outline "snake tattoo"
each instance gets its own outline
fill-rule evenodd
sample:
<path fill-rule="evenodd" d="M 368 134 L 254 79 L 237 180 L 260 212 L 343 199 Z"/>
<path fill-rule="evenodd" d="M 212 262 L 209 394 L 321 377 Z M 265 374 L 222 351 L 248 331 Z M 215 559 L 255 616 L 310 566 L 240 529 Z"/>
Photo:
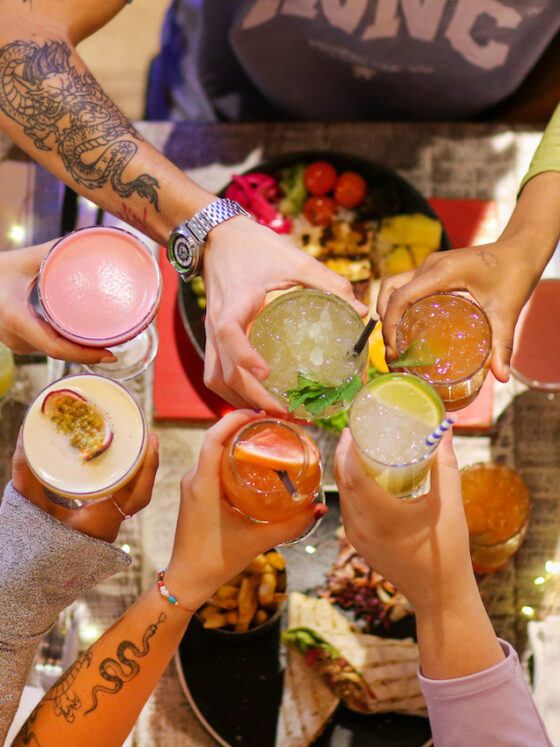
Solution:
<path fill-rule="evenodd" d="M 98 704 L 98 693 L 102 692 L 113 694 L 119 692 L 125 683 L 135 678 L 140 670 L 140 666 L 137 661 L 128 657 L 125 652 L 129 649 L 137 659 L 146 656 L 150 651 L 149 641 L 155 634 L 159 626 L 166 618 L 165 614 L 161 613 L 156 623 L 150 624 L 144 632 L 142 640 L 142 649 L 138 648 L 132 641 L 124 640 L 117 646 L 116 659 L 107 656 L 100 664 L 99 671 L 102 678 L 113 685 L 109 686 L 103 685 L 95 685 L 92 691 L 93 705 L 84 712 L 84 716 L 95 710 Z"/>
<path fill-rule="evenodd" d="M 124 198 L 136 194 L 149 200 L 158 211 L 158 179 L 144 173 L 126 182 L 123 173 L 138 151 L 138 143 L 143 140 L 105 93 L 87 70 L 81 73 L 71 63 L 71 49 L 60 40 L 49 40 L 40 45 L 33 41 L 17 40 L 0 48 L 0 110 L 22 127 L 24 132 L 38 149 L 45 151 L 57 151 L 67 171 L 78 184 L 90 190 L 100 189 L 109 181 L 115 193 Z"/>

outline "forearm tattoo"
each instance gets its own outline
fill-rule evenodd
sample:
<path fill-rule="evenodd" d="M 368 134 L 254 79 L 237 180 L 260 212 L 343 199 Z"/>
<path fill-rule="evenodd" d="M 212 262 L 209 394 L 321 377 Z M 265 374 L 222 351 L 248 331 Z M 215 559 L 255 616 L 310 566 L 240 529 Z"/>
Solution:
<path fill-rule="evenodd" d="M 92 705 L 84 712 L 85 716 L 96 709 L 98 705 L 98 693 L 114 694 L 120 691 L 124 684 L 135 678 L 140 670 L 140 665 L 126 653 L 127 649 L 138 659 L 146 656 L 150 651 L 149 641 L 155 634 L 159 626 L 167 617 L 161 612 L 157 622 L 148 626 L 144 632 L 142 640 L 142 649 L 138 648 L 132 641 L 124 640 L 118 645 L 115 658 L 107 657 L 100 663 L 99 670 L 101 677 L 111 684 L 110 686 L 102 685 L 95 685 L 92 690 Z"/>
<path fill-rule="evenodd" d="M 113 190 L 123 199 L 135 194 L 150 201 L 158 211 L 158 179 L 144 173 L 128 181 L 123 179 L 123 172 L 135 157 L 141 137 L 104 92 L 89 71 L 80 72 L 71 63 L 71 49 L 61 40 L 49 40 L 40 45 L 32 41 L 20 40 L 8 44 L 0 49 L 0 110 L 22 127 L 24 133 L 38 149 L 45 151 L 57 151 L 67 171 L 78 184 L 90 190 L 100 189 L 110 181 Z"/>
<path fill-rule="evenodd" d="M 43 710 L 43 717 L 48 717 L 47 710 L 52 706 L 52 714 L 56 718 L 63 718 L 70 725 L 74 723 L 77 715 L 86 716 L 99 707 L 99 693 L 115 694 L 139 674 L 141 667 L 137 660 L 146 656 L 150 650 L 150 640 L 156 633 L 160 625 L 168 618 L 162 611 L 155 623 L 148 625 L 143 634 L 140 648 L 130 640 L 123 640 L 117 645 L 115 658 L 106 656 L 97 667 L 100 677 L 110 684 L 94 684 L 91 689 L 91 706 L 83 700 L 73 687 L 82 670 L 90 667 L 94 654 L 92 648 L 83 653 L 76 661 L 57 681 L 49 690 L 33 711 L 20 731 L 13 745 L 29 745 L 40 746 L 36 723 Z"/>

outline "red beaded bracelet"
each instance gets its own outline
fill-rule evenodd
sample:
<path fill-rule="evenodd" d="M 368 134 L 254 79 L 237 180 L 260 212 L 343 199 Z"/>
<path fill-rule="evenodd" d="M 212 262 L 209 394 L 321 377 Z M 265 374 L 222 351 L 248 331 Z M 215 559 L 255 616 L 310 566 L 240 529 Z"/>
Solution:
<path fill-rule="evenodd" d="M 168 568 L 164 568 L 159 570 L 157 574 L 157 585 L 159 593 L 164 597 L 172 604 L 177 607 L 189 613 L 194 614 L 195 611 L 182 605 L 169 591 L 166 587 L 164 583 L 165 574 Z"/>

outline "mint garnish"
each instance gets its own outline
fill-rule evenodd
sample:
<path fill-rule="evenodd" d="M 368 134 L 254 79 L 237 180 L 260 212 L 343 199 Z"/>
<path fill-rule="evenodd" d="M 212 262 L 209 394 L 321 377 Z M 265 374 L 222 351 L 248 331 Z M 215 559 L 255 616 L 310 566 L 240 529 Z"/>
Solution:
<path fill-rule="evenodd" d="M 391 368 L 398 368 L 405 367 L 409 368 L 429 366 L 434 364 L 438 357 L 428 343 L 419 339 L 415 339 L 403 353 L 387 364 Z"/>
<path fill-rule="evenodd" d="M 317 416 L 330 406 L 340 400 L 351 401 L 362 385 L 362 379 L 357 375 L 348 381 L 339 386 L 326 386 L 307 377 L 298 371 L 298 382 L 296 387 L 285 392 L 290 404 L 289 411 L 292 412 L 302 405 L 313 415 Z"/>

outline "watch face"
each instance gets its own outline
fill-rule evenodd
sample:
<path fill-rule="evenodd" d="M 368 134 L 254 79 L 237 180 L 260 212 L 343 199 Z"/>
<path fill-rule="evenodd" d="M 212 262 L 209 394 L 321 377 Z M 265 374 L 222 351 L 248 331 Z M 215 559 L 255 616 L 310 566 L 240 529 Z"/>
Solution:
<path fill-rule="evenodd" d="M 186 236 L 176 233 L 172 237 L 169 243 L 168 250 L 168 256 L 169 260 L 176 270 L 182 273 L 189 273 L 191 270 L 195 261 L 195 248 Z"/>

